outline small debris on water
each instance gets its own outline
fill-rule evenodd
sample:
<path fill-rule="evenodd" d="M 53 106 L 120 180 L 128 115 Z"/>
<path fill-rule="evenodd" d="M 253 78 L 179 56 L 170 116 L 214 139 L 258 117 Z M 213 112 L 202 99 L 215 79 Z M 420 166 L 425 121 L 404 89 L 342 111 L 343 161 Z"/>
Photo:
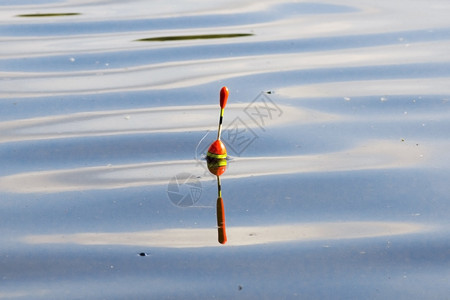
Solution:
<path fill-rule="evenodd" d="M 386 248 L 390 248 L 392 243 L 390 242 L 392 241 L 387 241 L 386 246 Z"/>
<path fill-rule="evenodd" d="M 240 286 L 239 284 L 238 289 L 240 292 L 243 288 L 243 286 L 241 285 Z"/>

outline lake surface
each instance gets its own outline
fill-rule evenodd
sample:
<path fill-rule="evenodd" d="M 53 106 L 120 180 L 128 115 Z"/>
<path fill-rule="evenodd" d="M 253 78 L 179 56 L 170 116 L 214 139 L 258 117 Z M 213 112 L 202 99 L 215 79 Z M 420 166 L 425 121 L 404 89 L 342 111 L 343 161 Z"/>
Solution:
<path fill-rule="evenodd" d="M 158 1 L 0 0 L 0 295 L 0 299 L 445 299 L 450 293 L 450 191 L 448 180 L 450 173 L 450 2 L 442 0 L 378 1 L 366 4 L 353 0 L 297 2 L 279 1 L 198 1 L 194 3 Z M 228 242 L 219 244 L 216 211 L 218 192 L 217 178 L 208 171 L 205 156 L 209 144 L 215 140 L 219 115 L 219 90 L 226 85 L 230 92 L 224 116 L 222 138 L 228 150 L 227 170 L 220 178 Z"/>

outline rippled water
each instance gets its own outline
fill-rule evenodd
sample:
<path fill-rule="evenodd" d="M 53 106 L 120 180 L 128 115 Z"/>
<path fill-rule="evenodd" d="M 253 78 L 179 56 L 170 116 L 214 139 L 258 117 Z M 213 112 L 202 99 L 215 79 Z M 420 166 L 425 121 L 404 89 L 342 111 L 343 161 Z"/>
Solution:
<path fill-rule="evenodd" d="M 382 1 L 366 4 L 354 0 L 298 2 L 264 1 L 201 1 L 195 2 L 87 0 L 5 1 L 0 1 L 0 238 L 0 299 L 158 298 L 203 299 L 215 298 L 386 299 L 443 299 L 448 297 L 450 274 L 449 196 L 450 54 L 450 3 L 446 1 Z M 231 93 L 225 110 L 223 139 L 230 155 L 226 173 L 220 177 L 225 212 L 227 244 L 218 243 L 216 211 L 217 179 L 208 172 L 204 156 L 208 146 L 215 138 L 219 113 L 219 89 L 227 85 Z"/>

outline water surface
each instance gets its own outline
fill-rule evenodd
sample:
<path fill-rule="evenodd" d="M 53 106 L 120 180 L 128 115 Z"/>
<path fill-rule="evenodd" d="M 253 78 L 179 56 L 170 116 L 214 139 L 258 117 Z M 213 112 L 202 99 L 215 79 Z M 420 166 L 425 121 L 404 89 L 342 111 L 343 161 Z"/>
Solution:
<path fill-rule="evenodd" d="M 391 299 L 442 299 L 449 295 L 449 171 L 450 39 L 449 3 L 445 1 L 379 1 L 367 5 L 351 0 L 333 2 L 203 1 L 191 4 L 156 1 L 0 1 L 0 178 L 0 299 L 115 299 L 131 298 L 208 299 L 212 298 Z M 217 187 L 215 177 L 208 172 L 204 158 L 208 145 L 215 139 L 219 112 L 219 90 L 224 85 L 230 89 L 222 136 L 230 155 L 226 171 L 221 178 L 228 241 L 224 246 L 218 242 L 216 211 Z M 174 182 L 179 182 L 179 196 L 189 195 L 194 205 L 177 207 L 170 197 Z M 182 181 L 186 173 L 192 181 Z"/>

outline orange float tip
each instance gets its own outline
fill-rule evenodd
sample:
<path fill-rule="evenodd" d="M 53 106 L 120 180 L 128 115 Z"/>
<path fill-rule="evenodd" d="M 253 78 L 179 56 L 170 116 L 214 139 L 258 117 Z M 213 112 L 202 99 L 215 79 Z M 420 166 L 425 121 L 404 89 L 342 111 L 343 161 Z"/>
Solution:
<path fill-rule="evenodd" d="M 217 200 L 217 215 L 218 235 L 218 239 L 219 243 L 224 244 L 227 242 L 226 228 L 225 225 L 225 214 L 223 200 L 220 196 Z"/>
<path fill-rule="evenodd" d="M 223 110 L 224 109 L 227 103 L 227 101 L 229 93 L 228 88 L 225 86 L 221 88 L 220 93 L 220 106 Z"/>
<path fill-rule="evenodd" d="M 219 176 L 223 174 L 226 170 L 227 164 L 227 160 L 225 159 L 221 159 L 211 158 L 207 157 L 207 166 L 209 171 L 214 175 Z"/>
<path fill-rule="evenodd" d="M 210 146 L 207 153 L 207 158 L 224 159 L 227 157 L 227 153 L 226 148 L 224 144 L 221 140 L 215 140 Z"/>

